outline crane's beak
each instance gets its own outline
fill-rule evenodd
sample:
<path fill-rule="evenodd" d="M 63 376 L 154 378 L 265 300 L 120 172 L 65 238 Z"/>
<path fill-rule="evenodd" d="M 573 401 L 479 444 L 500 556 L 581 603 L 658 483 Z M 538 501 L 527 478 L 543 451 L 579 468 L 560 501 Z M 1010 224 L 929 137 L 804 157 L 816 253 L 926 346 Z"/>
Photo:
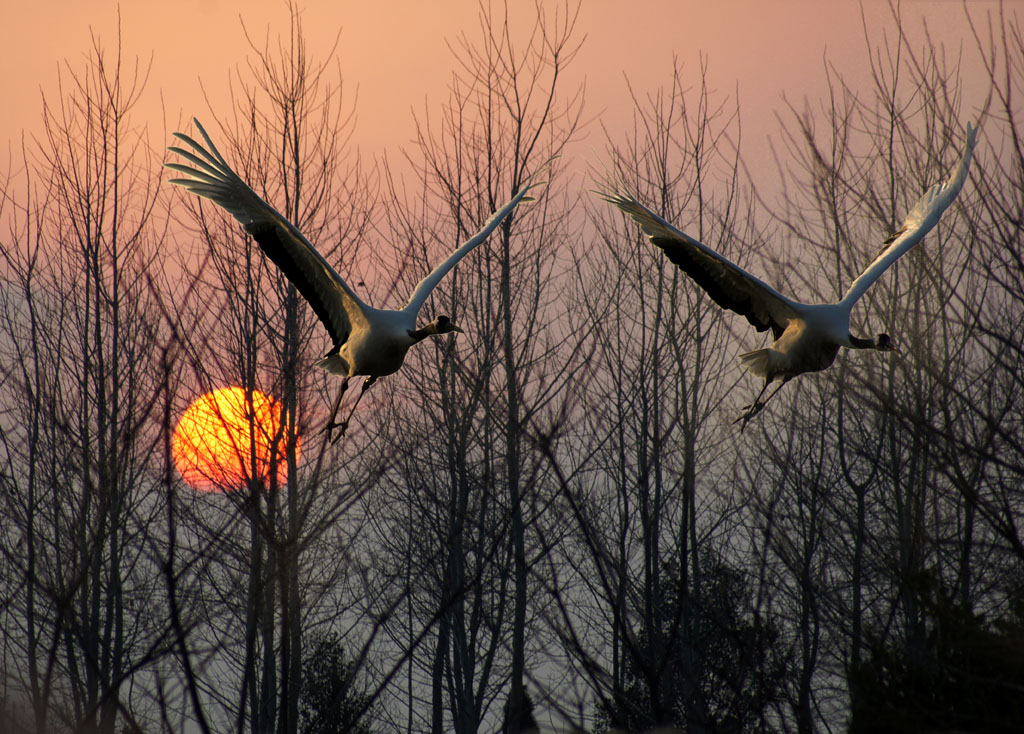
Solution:
<path fill-rule="evenodd" d="M 457 326 L 456 327 L 453 323 L 452 327 L 452 331 L 458 333 L 465 333 L 464 330 Z"/>

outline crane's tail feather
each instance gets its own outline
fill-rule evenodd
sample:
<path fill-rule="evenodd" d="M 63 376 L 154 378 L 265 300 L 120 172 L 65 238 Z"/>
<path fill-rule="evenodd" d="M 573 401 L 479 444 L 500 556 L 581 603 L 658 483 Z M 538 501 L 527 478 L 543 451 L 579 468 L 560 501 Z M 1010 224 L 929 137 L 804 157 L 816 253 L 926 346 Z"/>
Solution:
<path fill-rule="evenodd" d="M 744 353 L 739 356 L 742 366 L 749 370 L 753 375 L 763 378 L 767 378 L 770 372 L 771 360 L 771 351 L 768 347 Z"/>
<path fill-rule="evenodd" d="M 314 366 L 333 374 L 345 377 L 349 376 L 349 364 L 336 352 L 332 352 L 315 362 Z"/>

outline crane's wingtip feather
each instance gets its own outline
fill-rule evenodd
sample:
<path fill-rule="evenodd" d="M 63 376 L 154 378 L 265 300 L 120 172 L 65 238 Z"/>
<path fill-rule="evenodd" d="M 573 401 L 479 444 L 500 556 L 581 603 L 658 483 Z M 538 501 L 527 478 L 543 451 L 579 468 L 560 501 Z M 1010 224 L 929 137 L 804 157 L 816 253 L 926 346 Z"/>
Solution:
<path fill-rule="evenodd" d="M 165 162 L 163 165 L 164 168 L 191 175 L 193 174 L 194 169 L 186 165 L 174 162 Z"/>
<path fill-rule="evenodd" d="M 179 139 L 185 142 L 194 148 L 205 151 L 202 145 L 195 140 L 191 137 L 184 133 L 180 132 L 176 132 L 172 134 Z M 169 150 L 173 150 L 176 148 L 170 148 L 169 146 Z"/>
<path fill-rule="evenodd" d="M 975 147 L 977 135 L 979 128 L 979 124 L 972 125 L 970 121 L 968 121 L 966 127 L 966 136 L 967 140 L 966 143 L 969 148 Z"/>
<path fill-rule="evenodd" d="M 593 189 L 592 192 L 593 193 L 606 202 L 619 206 L 630 203 L 635 201 L 631 195 L 620 192 L 610 192 L 603 190 Z"/>

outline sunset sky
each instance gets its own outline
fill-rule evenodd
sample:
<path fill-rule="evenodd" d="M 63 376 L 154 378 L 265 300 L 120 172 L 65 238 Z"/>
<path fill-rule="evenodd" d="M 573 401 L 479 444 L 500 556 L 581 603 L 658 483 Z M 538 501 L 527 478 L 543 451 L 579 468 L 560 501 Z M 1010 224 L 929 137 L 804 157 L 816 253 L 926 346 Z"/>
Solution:
<path fill-rule="evenodd" d="M 570 70 L 566 91 L 585 81 L 588 119 L 599 120 L 610 130 L 624 128 L 630 119 L 627 80 L 643 94 L 668 83 L 674 55 L 685 68 L 696 72 L 702 53 L 708 60 L 711 86 L 724 96 L 739 94 L 743 124 L 743 152 L 748 163 L 766 163 L 765 142 L 778 127 L 774 114 L 783 109 L 783 95 L 797 105 L 823 97 L 825 56 L 855 85 L 866 81 L 867 63 L 862 17 L 875 44 L 895 33 L 887 0 L 842 1 L 825 4 L 808 0 L 699 2 L 691 0 L 584 1 L 578 21 L 584 43 Z M 413 132 L 413 110 L 435 109 L 444 102 L 455 61 L 447 45 L 464 32 L 472 41 L 479 37 L 478 0 L 380 3 L 346 0 L 308 0 L 300 3 L 309 50 L 321 59 L 340 31 L 338 61 L 350 94 L 358 89 L 357 122 L 353 143 L 369 157 L 407 147 Z M 208 120 L 211 114 L 202 94 L 203 85 L 210 92 L 216 111 L 231 69 L 244 63 L 249 52 L 241 22 L 257 41 L 287 33 L 288 11 L 285 0 L 253 0 L 244 4 L 211 0 L 183 0 L 175 3 L 121 3 L 120 10 L 125 60 L 152 58 L 152 72 L 136 118 L 146 122 L 154 143 L 195 116 Z M 9 41 L 0 47 L 0 68 L 5 69 L 5 112 L 0 118 L 0 138 L 16 148 L 22 131 L 38 131 L 42 94 L 56 100 L 58 65 L 64 60 L 81 70 L 94 33 L 109 50 L 116 45 L 119 5 L 111 0 L 36 0 L 11 4 L 3 11 Z M 952 58 L 962 53 L 967 60 L 964 112 L 972 115 L 982 100 L 972 97 L 971 74 L 978 74 L 976 47 L 959 1 L 904 0 L 901 12 L 913 39 L 922 39 L 924 27 Z M 579 153 L 601 148 L 602 135 L 599 125 L 589 125 Z M 512 3 L 513 21 L 523 25 L 535 16 L 533 3 Z M 967 4 L 978 21 L 997 10 L 997 3 L 973 0 Z M 1015 13 L 1023 4 L 1009 1 L 1006 13 Z"/>
<path fill-rule="evenodd" d="M 425 731 L 440 719 L 496 730 L 525 685 L 548 732 L 675 718 L 834 731 L 877 714 L 983 721 L 995 696 L 1021 696 L 1020 672 L 988 652 L 1024 639 L 1021 612 L 1022 500 L 1022 241 L 1015 219 L 1022 165 L 1011 125 L 1024 118 L 985 99 L 997 96 L 974 33 L 993 34 L 1008 89 L 1024 99 L 1024 52 L 1001 58 L 1001 12 L 1024 33 L 1024 0 L 291 0 L 1 0 L 0 109 L 0 474 L 0 729 L 75 730 L 287 731 L 337 712 L 313 703 L 345 671 L 345 705 L 371 727 Z M 477 166 L 487 142 L 509 143 L 507 118 L 481 133 L 469 103 L 468 144 L 440 134 L 462 43 L 481 46 L 481 4 L 511 15 L 512 44 L 522 49 L 539 14 L 554 23 L 579 9 L 555 109 L 584 89 L 583 125 L 552 164 L 542 135 L 528 162 L 536 189 L 491 235 L 429 294 L 432 278 L 399 314 L 427 262 L 456 266 L 450 249 L 501 196 L 511 165 Z M 233 145 L 231 83 L 251 83 L 259 49 L 288 47 L 292 8 L 298 8 L 310 66 L 334 56 L 354 118 L 348 158 L 311 124 L 300 148 L 324 141 L 325 168 L 264 145 Z M 671 88 L 678 67 L 683 86 L 740 118 L 739 174 L 719 177 L 735 127 L 698 150 L 712 158 L 658 189 L 692 148 L 651 155 L 619 185 L 750 271 L 665 235 L 613 191 L 609 149 L 628 150 L 635 104 Z M 98 47 L 129 87 L 137 63 L 148 80 L 119 142 L 60 119 L 44 140 L 43 103 L 58 109 L 76 79 L 95 72 Z M 869 111 L 891 109 L 872 83 L 872 64 L 896 49 L 940 54 L 957 78 L 913 88 L 902 55 L 896 97 L 908 102 L 907 126 L 888 139 Z M 839 165 L 790 140 L 804 106 L 815 112 L 813 144 L 845 131 Z M 426 119 L 453 186 L 417 172 L 416 125 Z M 924 634 L 951 630 L 949 650 L 1000 685 L 979 699 L 972 668 L 942 664 L 945 647 L 921 651 Z M 849 129 L 826 119 L 830 73 L 859 96 Z M 254 191 L 249 192 L 208 152 L 186 153 L 195 116 Z M 325 255 L 317 260 L 250 196 L 262 191 Z M 423 339 L 439 310 L 466 332 Z M 417 341 L 407 362 L 362 401 L 361 393 Z M 838 305 L 800 306 L 845 291 L 851 272 L 867 273 Z M 903 684 L 926 669 L 945 700 Z M 858 272 L 892 231 L 896 245 Z M 344 382 L 314 366 L 352 366 Z M 824 373 L 842 344 L 859 346 Z M 770 359 L 763 348 L 789 322 Z M 353 291 L 375 308 L 353 310 Z M 417 330 L 404 319 L 421 305 Z"/>

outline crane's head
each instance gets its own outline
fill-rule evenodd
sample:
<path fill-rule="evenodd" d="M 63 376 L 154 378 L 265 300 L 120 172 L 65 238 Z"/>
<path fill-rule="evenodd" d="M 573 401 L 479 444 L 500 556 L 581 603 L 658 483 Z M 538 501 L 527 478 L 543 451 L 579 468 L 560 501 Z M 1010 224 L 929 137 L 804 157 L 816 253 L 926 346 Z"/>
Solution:
<path fill-rule="evenodd" d="M 447 315 L 438 315 L 434 320 L 422 328 L 409 332 L 410 337 L 417 342 L 429 336 L 435 336 L 454 332 L 463 333 L 463 330 L 455 325 Z"/>
<path fill-rule="evenodd" d="M 877 350 L 882 351 L 896 351 L 897 348 L 888 334 L 881 333 L 876 336 L 873 347 Z"/>
<path fill-rule="evenodd" d="M 439 335 L 453 332 L 464 333 L 462 329 L 455 325 L 447 315 L 438 315 L 434 320 L 427 328 L 433 327 L 432 333 Z"/>

